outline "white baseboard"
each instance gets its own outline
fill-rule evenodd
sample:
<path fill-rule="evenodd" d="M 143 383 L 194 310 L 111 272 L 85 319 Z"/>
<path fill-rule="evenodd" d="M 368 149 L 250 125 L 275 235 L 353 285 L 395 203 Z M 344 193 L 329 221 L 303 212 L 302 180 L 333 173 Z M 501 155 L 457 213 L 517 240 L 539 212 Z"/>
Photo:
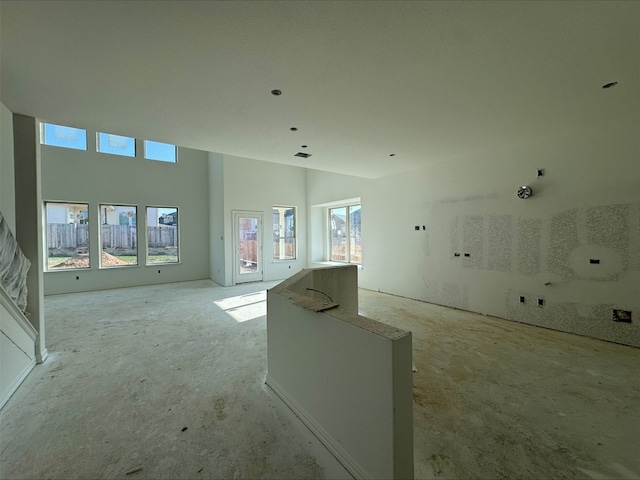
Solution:
<path fill-rule="evenodd" d="M 21 373 L 16 379 L 13 384 L 6 393 L 0 400 L 0 408 L 1 410 L 13 394 L 33 369 L 37 363 L 33 360 L 26 365 L 24 369 Z"/>
<path fill-rule="evenodd" d="M 44 363 L 46 360 L 48 356 L 48 349 L 45 348 L 45 349 L 40 352 L 36 354 L 36 363 L 39 364 Z"/>
<path fill-rule="evenodd" d="M 317 423 L 315 419 L 272 378 L 267 373 L 266 380 L 266 384 L 300 420 L 315 436 L 321 443 L 335 458 L 350 475 L 357 479 L 369 479 L 374 478 L 364 470 L 358 463 L 321 425 Z"/>

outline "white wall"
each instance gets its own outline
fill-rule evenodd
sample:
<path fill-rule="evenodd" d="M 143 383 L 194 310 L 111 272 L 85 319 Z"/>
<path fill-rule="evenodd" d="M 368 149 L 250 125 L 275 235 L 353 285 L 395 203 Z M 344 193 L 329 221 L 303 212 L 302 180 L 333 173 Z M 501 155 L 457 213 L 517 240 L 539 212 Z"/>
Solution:
<path fill-rule="evenodd" d="M 458 162 L 452 160 L 416 171 L 366 182 L 352 182 L 352 178 L 308 171 L 308 200 L 309 206 L 359 195 L 362 201 L 363 268 L 359 278 L 362 287 L 622 343 L 640 346 L 640 190 L 637 185 L 640 174 L 640 146 L 635 125 L 606 125 L 588 132 L 560 132 L 552 138 L 536 139 L 514 151 L 498 150 Z M 633 311 L 633 324 L 612 322 L 613 308 Z M 535 194 L 526 201 L 516 198 L 516 188 L 523 184 L 531 185 Z M 313 245 L 325 240 L 314 229 L 310 241 Z M 539 296 L 547 302 L 542 309 L 535 305 Z M 536 180 L 537 168 L 545 168 L 545 175 Z M 600 259 L 600 265 L 589 264 L 591 258 Z M 520 294 L 525 296 L 526 304 L 518 304 Z"/>
<path fill-rule="evenodd" d="M 210 203 L 209 207 L 210 213 L 209 221 L 211 230 L 210 235 L 210 278 L 217 283 L 221 285 L 225 285 L 226 270 L 225 263 L 225 241 L 224 237 L 225 231 L 225 218 L 224 199 L 225 195 L 224 184 L 224 160 L 222 154 L 209 152 L 209 195 Z"/>
<path fill-rule="evenodd" d="M 308 195 L 307 199 L 308 205 L 307 213 L 309 224 L 309 237 L 307 245 L 310 263 L 326 261 L 328 249 L 328 234 L 324 234 L 328 227 L 328 204 L 359 198 L 361 203 L 369 190 L 370 180 L 363 178 L 313 170 L 308 170 L 306 182 Z M 362 222 L 363 236 L 366 235 L 366 220 L 367 213 L 363 208 L 362 213 Z"/>
<path fill-rule="evenodd" d="M 11 231 L 15 233 L 15 194 L 14 171 L 14 154 L 13 131 L 13 118 L 12 114 L 4 105 L 0 103 L 0 209 Z"/>
<path fill-rule="evenodd" d="M 288 277 L 303 268 L 307 264 L 306 247 L 306 195 L 305 190 L 306 176 L 305 169 L 226 155 L 224 155 L 223 163 L 224 183 L 224 250 L 225 254 L 224 285 L 231 285 L 233 281 L 234 256 L 233 247 L 232 211 L 242 210 L 262 212 L 264 225 L 263 232 L 264 281 L 283 279 Z M 272 237 L 272 209 L 274 205 L 292 206 L 297 207 L 297 229 L 298 259 L 289 261 L 277 261 L 273 260 Z"/>
<path fill-rule="evenodd" d="M 209 215 L 208 152 L 183 148 L 178 148 L 178 162 L 174 164 L 143 159 L 142 141 L 137 140 L 136 158 L 96 153 L 95 132 L 88 132 L 88 150 L 84 151 L 42 145 L 42 196 L 44 201 L 67 202 L 75 201 L 89 204 L 90 251 L 91 269 L 83 270 L 44 272 L 45 293 L 50 294 L 209 278 Z M 99 269 L 99 254 L 98 232 L 100 203 L 134 205 L 138 206 L 138 266 L 117 268 Z M 179 207 L 180 262 L 175 264 L 146 266 L 146 230 L 144 226 L 146 206 L 175 206 Z"/>

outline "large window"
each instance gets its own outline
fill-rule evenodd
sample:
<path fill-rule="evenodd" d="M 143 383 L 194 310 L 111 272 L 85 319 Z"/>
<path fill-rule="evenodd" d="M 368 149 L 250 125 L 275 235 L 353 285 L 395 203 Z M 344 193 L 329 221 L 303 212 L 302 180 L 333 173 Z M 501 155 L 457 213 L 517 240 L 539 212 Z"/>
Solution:
<path fill-rule="evenodd" d="M 138 264 L 137 241 L 137 206 L 100 204 L 100 219 L 101 251 L 100 264 L 101 268 L 136 265 Z"/>
<path fill-rule="evenodd" d="M 179 259 L 178 207 L 147 207 L 147 264 L 157 264 L 178 263 Z"/>
<path fill-rule="evenodd" d="M 296 211 L 295 207 L 277 206 L 273 206 L 273 256 L 274 260 L 291 260 L 296 259 Z"/>
<path fill-rule="evenodd" d="M 97 152 L 124 156 L 135 157 L 135 138 L 100 132 L 97 133 Z"/>
<path fill-rule="evenodd" d="M 87 150 L 87 139 L 86 130 L 78 128 L 71 127 L 47 123 L 41 123 L 41 143 L 51 146 L 62 147 L 72 149 L 83 150 Z"/>
<path fill-rule="evenodd" d="M 144 146 L 145 151 L 144 155 L 146 159 L 165 162 L 176 163 L 176 145 L 146 140 L 145 139 Z"/>
<path fill-rule="evenodd" d="M 65 203 L 45 202 L 45 211 L 47 228 L 46 237 L 47 244 L 46 257 L 46 271 L 52 271 L 68 269 L 90 268 L 89 251 L 89 240 L 88 217 L 89 209 L 88 204 L 80 203 Z"/>
<path fill-rule="evenodd" d="M 329 209 L 330 241 L 330 261 L 362 264 L 361 226 L 361 205 L 352 205 Z"/>

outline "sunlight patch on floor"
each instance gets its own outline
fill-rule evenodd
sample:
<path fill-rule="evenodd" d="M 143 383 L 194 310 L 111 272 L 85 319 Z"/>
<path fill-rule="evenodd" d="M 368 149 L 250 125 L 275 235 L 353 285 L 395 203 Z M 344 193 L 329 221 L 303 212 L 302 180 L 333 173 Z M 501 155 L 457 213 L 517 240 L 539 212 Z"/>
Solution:
<path fill-rule="evenodd" d="M 214 304 L 223 310 L 235 320 L 240 323 L 255 319 L 266 315 L 266 289 L 258 292 L 222 299 L 214 302 Z"/>

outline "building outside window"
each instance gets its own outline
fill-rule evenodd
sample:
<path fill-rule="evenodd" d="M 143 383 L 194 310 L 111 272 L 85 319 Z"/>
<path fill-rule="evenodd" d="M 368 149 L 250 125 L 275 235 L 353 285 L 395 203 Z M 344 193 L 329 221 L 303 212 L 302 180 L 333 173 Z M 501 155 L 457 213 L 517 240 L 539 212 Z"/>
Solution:
<path fill-rule="evenodd" d="M 100 204 L 100 233 L 101 257 L 100 268 L 137 265 L 138 261 L 137 218 L 137 207 L 129 205 L 122 205 Z"/>
<path fill-rule="evenodd" d="M 360 264 L 362 264 L 361 220 L 361 205 L 350 205 L 348 206 L 338 207 L 329 209 L 329 242 L 330 248 L 329 257 L 331 261 Z"/>
<path fill-rule="evenodd" d="M 178 207 L 163 207 L 151 206 L 146 208 L 147 226 L 147 264 L 170 264 L 179 262 L 179 250 Z"/>
<path fill-rule="evenodd" d="M 89 207 L 87 203 L 69 203 L 45 202 L 46 232 L 46 271 L 90 268 L 89 248 Z"/>
<path fill-rule="evenodd" d="M 273 206 L 273 256 L 274 260 L 291 260 L 296 259 L 297 255 L 296 250 L 296 211 L 295 207 L 277 206 Z"/>

